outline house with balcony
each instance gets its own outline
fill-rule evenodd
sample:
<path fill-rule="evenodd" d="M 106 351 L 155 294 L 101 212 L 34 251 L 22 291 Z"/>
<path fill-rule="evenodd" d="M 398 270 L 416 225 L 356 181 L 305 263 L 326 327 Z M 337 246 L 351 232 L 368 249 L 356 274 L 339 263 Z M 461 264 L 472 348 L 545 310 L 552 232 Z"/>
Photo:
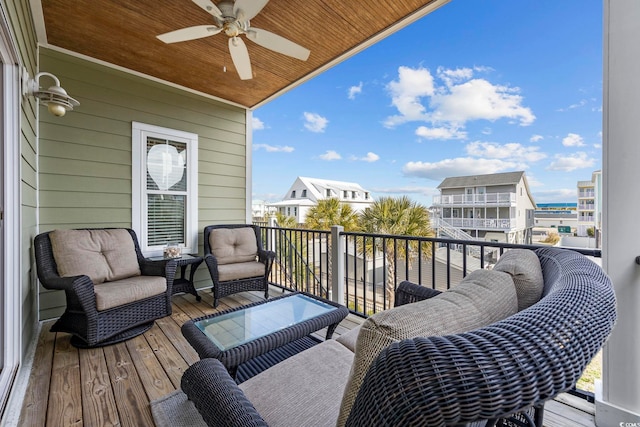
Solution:
<path fill-rule="evenodd" d="M 151 425 L 148 401 L 178 387 L 181 372 L 197 358 L 192 349 L 172 347 L 181 340 L 177 322 L 211 308 L 174 304 L 175 316 L 157 322 L 162 334 L 149 334 L 139 340 L 93 352 L 72 348 L 67 337 L 41 329 L 64 311 L 64 292 L 42 289 L 37 279 L 32 243 L 37 234 L 58 228 L 129 227 L 137 231 L 147 255 L 159 250 L 166 241 L 153 227 L 163 209 L 174 220 L 170 229 L 172 239 L 192 251 L 202 253 L 202 228 L 209 224 L 251 222 L 252 111 L 446 4 L 448 0 L 389 2 L 356 1 L 349 4 L 336 0 L 301 3 L 289 0 L 274 0 L 250 23 L 288 37 L 312 51 L 307 62 L 276 54 L 256 44 L 251 44 L 251 79 L 240 79 L 229 56 L 229 39 L 223 35 L 167 46 L 155 36 L 178 28 L 212 22 L 204 3 L 146 0 L 132 2 L 15 0 L 0 2 L 0 235 L 0 414 L 2 426 L 18 426 L 23 412 L 33 421 L 21 425 Z M 604 0 L 603 178 L 607 188 L 602 203 L 603 266 L 614 284 L 618 302 L 618 323 L 604 349 L 603 380 L 595 398 L 595 423 L 602 427 L 637 422 L 640 416 L 640 309 L 640 271 L 634 261 L 640 250 L 632 212 L 640 210 L 640 197 L 631 196 L 629 183 L 640 182 L 638 135 L 640 131 L 640 87 L 637 42 L 640 37 L 640 4 L 635 0 Z M 61 108 L 45 108 L 47 87 L 56 87 L 56 81 L 81 104 L 61 118 Z M 448 200 L 447 216 L 474 219 L 481 213 Z M 168 171 L 178 167 L 183 173 L 161 184 L 151 176 L 158 165 Z M 512 220 L 510 195 L 508 205 L 486 220 Z M 209 288 L 212 282 L 202 268 L 195 276 L 196 288 Z M 473 226 L 474 238 L 495 230 Z M 31 379 L 38 387 L 26 391 Z M 483 194 L 475 184 L 473 195 Z M 159 154 L 160 161 L 145 162 Z"/>
<path fill-rule="evenodd" d="M 602 214 L 602 171 L 596 171 L 592 173 L 592 180 L 578 181 L 577 186 L 577 196 L 578 200 L 577 211 L 577 235 L 580 237 L 585 237 L 589 235 L 588 229 L 592 230 L 592 237 L 601 232 Z"/>
<path fill-rule="evenodd" d="M 443 180 L 438 187 L 440 194 L 433 197 L 432 207 L 434 214 L 433 228 L 438 230 L 438 235 L 458 238 L 465 235 L 472 239 L 499 242 L 530 244 L 532 240 L 532 231 L 535 224 L 534 219 L 535 203 L 523 171 L 455 177 L 449 177 Z"/>
<path fill-rule="evenodd" d="M 283 215 L 295 218 L 297 223 L 304 223 L 308 212 L 312 208 L 317 205 L 318 201 L 326 199 L 336 198 L 342 203 L 350 206 L 354 212 L 360 212 L 373 203 L 373 199 L 370 192 L 357 183 L 323 179 L 304 177 L 297 177 L 281 201 L 269 204 L 269 209 L 274 209 Z"/>

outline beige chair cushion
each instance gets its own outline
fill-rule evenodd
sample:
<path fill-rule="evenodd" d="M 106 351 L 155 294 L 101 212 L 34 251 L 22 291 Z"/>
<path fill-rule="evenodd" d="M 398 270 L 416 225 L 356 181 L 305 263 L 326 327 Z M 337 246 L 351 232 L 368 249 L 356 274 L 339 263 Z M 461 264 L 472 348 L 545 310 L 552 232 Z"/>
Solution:
<path fill-rule="evenodd" d="M 345 386 L 353 359 L 353 353 L 334 340 L 329 340 L 300 353 L 264 371 L 239 385 L 260 415 L 270 426 L 288 427 L 317 426 L 335 427 L 341 400 L 341 393 Z"/>
<path fill-rule="evenodd" d="M 356 343 L 355 358 L 343 397 L 338 424 L 343 427 L 349 414 L 368 368 L 384 348 L 400 340 L 426 336 L 440 336 L 470 331 L 490 324 L 503 319 L 517 312 L 517 297 L 512 278 L 506 273 L 490 270 L 476 270 L 469 274 L 454 288 L 429 299 L 393 308 L 373 315 L 362 324 Z"/>
<path fill-rule="evenodd" d="M 541 266 L 538 257 L 534 251 L 526 249 L 510 249 L 503 253 L 493 268 L 493 270 L 505 272 L 511 275 L 515 286 L 518 299 L 518 311 L 522 310 L 534 304 L 540 300 L 544 287 L 544 281 Z"/>
<path fill-rule="evenodd" d="M 266 268 L 265 264 L 255 261 L 251 261 L 249 262 L 243 262 L 232 264 L 226 264 L 218 266 L 219 281 L 224 281 L 249 278 L 254 277 L 264 277 Z"/>
<path fill-rule="evenodd" d="M 250 227 L 244 228 L 228 228 L 214 229 L 210 232 L 209 241 L 212 255 L 216 257 L 219 265 L 255 261 L 258 249 L 254 229 Z"/>
<path fill-rule="evenodd" d="M 166 292 L 166 278 L 159 276 L 138 276 L 111 282 L 107 282 L 94 286 L 97 310 L 101 311 L 133 302 L 157 295 L 162 294 Z"/>
<path fill-rule="evenodd" d="M 95 284 L 141 275 L 133 240 L 128 231 L 124 229 L 106 229 L 104 230 L 55 230 L 49 234 L 54 258 L 57 264 L 58 274 L 62 277 L 69 277 L 81 275 L 88 275 Z"/>

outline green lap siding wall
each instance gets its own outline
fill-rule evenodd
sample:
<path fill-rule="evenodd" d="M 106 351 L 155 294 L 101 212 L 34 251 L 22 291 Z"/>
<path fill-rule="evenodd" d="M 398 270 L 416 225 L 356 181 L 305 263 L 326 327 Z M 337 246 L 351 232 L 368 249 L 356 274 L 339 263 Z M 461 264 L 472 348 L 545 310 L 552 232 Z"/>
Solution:
<path fill-rule="evenodd" d="M 217 223 L 246 222 L 246 140 L 246 110 L 150 80 L 48 49 L 40 49 L 40 70 L 55 73 L 63 87 L 82 104 L 61 118 L 48 114 L 45 107 L 40 108 L 40 176 L 40 231 L 62 228 L 95 227 L 132 227 L 132 147 L 131 126 L 134 121 L 198 134 L 198 194 L 199 252 L 202 253 L 202 230 L 205 225 Z M 65 304 L 64 293 L 40 289 L 40 319 L 60 316 Z M 197 272 L 196 287 L 211 287 L 209 275 L 203 264 Z"/>
<path fill-rule="evenodd" d="M 22 304 L 22 349 L 24 355 L 33 338 L 34 327 L 37 320 L 37 283 L 34 276 L 33 257 L 31 253 L 33 239 L 37 231 L 37 190 L 38 186 L 37 173 L 37 129 L 36 114 L 37 104 L 33 97 L 22 98 L 21 109 L 20 149 L 21 157 L 20 165 L 21 193 L 21 222 L 22 230 L 20 251 L 14 255 L 21 257 L 21 284 L 7 284 L 21 286 Z M 5 2 L 3 10 L 15 36 L 15 43 L 22 65 L 32 77 L 36 74 L 37 67 L 37 45 L 35 31 L 31 17 L 31 11 L 27 1 Z"/>

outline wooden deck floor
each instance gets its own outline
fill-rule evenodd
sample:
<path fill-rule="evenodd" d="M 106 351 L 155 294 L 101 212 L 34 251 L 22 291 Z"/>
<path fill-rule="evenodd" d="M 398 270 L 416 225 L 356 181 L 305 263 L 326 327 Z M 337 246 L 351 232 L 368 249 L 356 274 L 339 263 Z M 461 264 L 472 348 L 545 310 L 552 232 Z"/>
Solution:
<path fill-rule="evenodd" d="M 179 388 L 181 376 L 188 366 L 198 360 L 197 354 L 181 335 L 180 326 L 189 319 L 216 312 L 211 306 L 212 298 L 210 292 L 200 292 L 203 299 L 198 303 L 192 295 L 178 295 L 173 297 L 173 315 L 156 321 L 154 327 L 144 334 L 126 342 L 97 349 L 80 350 L 70 346 L 70 335 L 65 333 L 50 333 L 51 322 L 46 322 L 42 328 L 20 418 L 20 426 L 40 427 L 77 426 L 97 427 L 108 426 L 137 427 L 154 426 L 149 403 Z M 582 426 L 595 426 L 593 419 L 593 407 L 580 400 L 576 401 L 569 396 L 563 396 L 546 405 L 545 426 L 553 427 Z M 247 292 L 221 299 L 219 310 L 261 300 L 260 294 Z M 338 327 L 334 336 L 344 333 L 361 322 L 360 318 L 350 315 Z M 276 295 L 281 291 L 273 290 L 270 295 Z M 567 402 L 582 409 L 572 408 Z M 323 330 L 317 335 L 323 338 Z"/>

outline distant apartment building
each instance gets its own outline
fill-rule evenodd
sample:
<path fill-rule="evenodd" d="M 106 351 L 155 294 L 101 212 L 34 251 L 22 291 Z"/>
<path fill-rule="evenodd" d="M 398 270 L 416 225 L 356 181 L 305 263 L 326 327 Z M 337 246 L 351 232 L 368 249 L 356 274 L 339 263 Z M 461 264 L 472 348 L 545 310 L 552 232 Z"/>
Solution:
<path fill-rule="evenodd" d="M 577 203 L 564 202 L 566 203 L 538 203 L 534 213 L 535 227 L 539 229 L 545 229 L 547 231 L 552 228 L 556 230 L 559 234 L 574 233 L 577 229 Z"/>
<path fill-rule="evenodd" d="M 263 220 L 270 215 L 275 214 L 276 208 L 271 206 L 263 200 L 252 200 L 252 216 L 254 220 Z"/>
<path fill-rule="evenodd" d="M 447 178 L 437 187 L 441 193 L 433 198 L 432 211 L 434 215 L 432 227 L 437 230 L 439 236 L 460 239 L 473 239 L 497 242 L 528 244 L 532 243 L 532 232 L 534 225 L 534 213 L 536 205 L 529 189 L 526 177 L 523 171 L 505 173 L 452 177 Z"/>
<path fill-rule="evenodd" d="M 324 199 L 337 198 L 341 202 L 350 205 L 354 211 L 360 212 L 373 203 L 370 192 L 356 183 L 304 177 L 297 177 L 285 196 L 282 201 L 268 204 L 268 207 L 277 209 L 277 211 L 284 215 L 295 218 L 297 223 L 304 223 L 307 213 L 312 207 L 316 206 L 318 201 Z"/>
<path fill-rule="evenodd" d="M 578 181 L 577 186 L 578 205 L 577 214 L 577 235 L 580 237 L 588 236 L 588 229 L 592 227 L 594 234 L 601 232 L 602 200 L 602 172 L 599 170 L 592 173 L 592 177 L 590 181 Z"/>

